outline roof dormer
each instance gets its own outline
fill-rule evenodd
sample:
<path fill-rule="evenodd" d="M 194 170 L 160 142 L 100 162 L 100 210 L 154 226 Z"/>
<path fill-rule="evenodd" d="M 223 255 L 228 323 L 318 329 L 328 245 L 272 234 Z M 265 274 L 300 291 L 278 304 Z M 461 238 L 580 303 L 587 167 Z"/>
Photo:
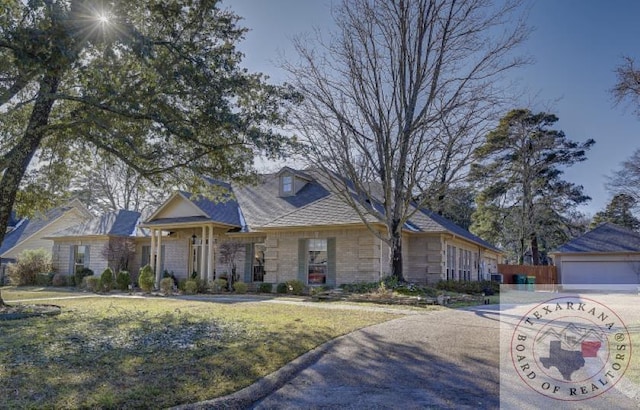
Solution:
<path fill-rule="evenodd" d="M 283 167 L 277 174 L 279 181 L 279 196 L 282 197 L 294 196 L 309 182 L 311 181 L 311 178 L 305 174 L 301 172 L 288 167 Z"/>

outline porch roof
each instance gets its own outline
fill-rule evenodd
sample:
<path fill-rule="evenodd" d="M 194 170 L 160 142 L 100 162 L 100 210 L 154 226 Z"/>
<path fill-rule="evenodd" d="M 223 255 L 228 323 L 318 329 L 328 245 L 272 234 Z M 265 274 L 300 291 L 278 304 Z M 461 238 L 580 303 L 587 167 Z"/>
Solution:
<path fill-rule="evenodd" d="M 142 228 L 165 227 L 173 226 L 178 227 L 190 227 L 206 225 L 212 225 L 228 227 L 236 227 L 238 226 L 213 220 L 208 217 L 202 216 L 188 216 L 186 217 L 162 218 L 147 222 L 140 225 Z"/>

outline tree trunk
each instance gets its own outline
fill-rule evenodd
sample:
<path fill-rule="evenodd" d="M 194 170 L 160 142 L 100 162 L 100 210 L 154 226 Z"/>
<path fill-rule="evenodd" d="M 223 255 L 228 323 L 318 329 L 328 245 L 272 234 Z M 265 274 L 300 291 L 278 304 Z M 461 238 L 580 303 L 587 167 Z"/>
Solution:
<path fill-rule="evenodd" d="M 390 274 L 398 279 L 398 281 L 404 281 L 403 274 L 402 244 L 402 236 L 401 232 L 396 228 L 392 230 L 391 237 L 391 252 L 390 267 L 391 271 Z M 397 222 L 394 221 L 394 224 L 397 225 Z"/>
<path fill-rule="evenodd" d="M 531 248 L 532 256 L 532 264 L 535 265 L 540 265 L 541 263 L 540 258 L 539 247 L 538 247 L 537 234 L 536 233 L 532 233 L 530 239 Z"/>
<path fill-rule="evenodd" d="M 53 96 L 57 90 L 59 82 L 59 75 L 47 73 L 41 81 L 39 90 L 27 128 L 23 136 L 7 155 L 8 165 L 4 170 L 0 170 L 0 173 L 4 172 L 0 181 L 0 246 L 3 241 L 6 233 L 9 219 L 21 181 L 33 157 L 45 135 L 45 127 L 47 126 L 52 106 L 55 100 Z"/>

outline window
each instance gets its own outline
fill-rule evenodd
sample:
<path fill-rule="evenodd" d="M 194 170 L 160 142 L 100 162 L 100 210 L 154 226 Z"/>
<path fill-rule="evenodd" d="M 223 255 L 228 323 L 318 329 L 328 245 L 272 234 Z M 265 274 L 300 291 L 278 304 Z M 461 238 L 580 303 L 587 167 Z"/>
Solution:
<path fill-rule="evenodd" d="M 143 267 L 147 265 L 150 265 L 151 261 L 150 256 L 150 248 L 152 247 L 144 245 L 146 246 L 142 246 L 142 249 L 141 262 L 140 266 Z"/>
<path fill-rule="evenodd" d="M 77 273 L 83 270 L 87 266 L 88 258 L 88 247 L 83 245 L 75 245 L 74 248 L 74 267 L 73 271 Z"/>
<path fill-rule="evenodd" d="M 264 282 L 265 264 L 265 256 L 266 246 L 263 244 L 255 244 L 254 247 L 253 275 L 253 282 Z"/>
<path fill-rule="evenodd" d="M 293 176 L 289 175 L 287 175 L 282 177 L 282 193 L 285 194 L 292 194 L 293 192 Z"/>
<path fill-rule="evenodd" d="M 147 265 L 151 265 L 151 247 L 148 245 L 143 245 L 141 249 L 141 262 L 140 266 L 141 268 Z M 159 267 L 156 263 L 156 269 L 160 268 L 160 272 L 164 272 L 165 249 L 165 245 L 161 245 L 161 263 Z M 154 262 L 157 262 L 155 259 L 154 258 Z"/>
<path fill-rule="evenodd" d="M 308 284 L 326 284 L 328 254 L 327 251 L 327 239 L 309 239 L 308 242 Z"/>

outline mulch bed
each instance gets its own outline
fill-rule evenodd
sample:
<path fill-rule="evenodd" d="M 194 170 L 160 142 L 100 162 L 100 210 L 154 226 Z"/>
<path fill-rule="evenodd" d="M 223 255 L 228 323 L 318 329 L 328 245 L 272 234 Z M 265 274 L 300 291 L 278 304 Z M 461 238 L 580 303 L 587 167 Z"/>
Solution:
<path fill-rule="evenodd" d="M 17 304 L 19 305 L 6 305 L 0 306 L 0 321 L 7 320 L 15 320 L 33 317 L 44 316 L 53 316 L 61 314 L 61 306 L 53 305 L 39 304 L 35 305 Z"/>

